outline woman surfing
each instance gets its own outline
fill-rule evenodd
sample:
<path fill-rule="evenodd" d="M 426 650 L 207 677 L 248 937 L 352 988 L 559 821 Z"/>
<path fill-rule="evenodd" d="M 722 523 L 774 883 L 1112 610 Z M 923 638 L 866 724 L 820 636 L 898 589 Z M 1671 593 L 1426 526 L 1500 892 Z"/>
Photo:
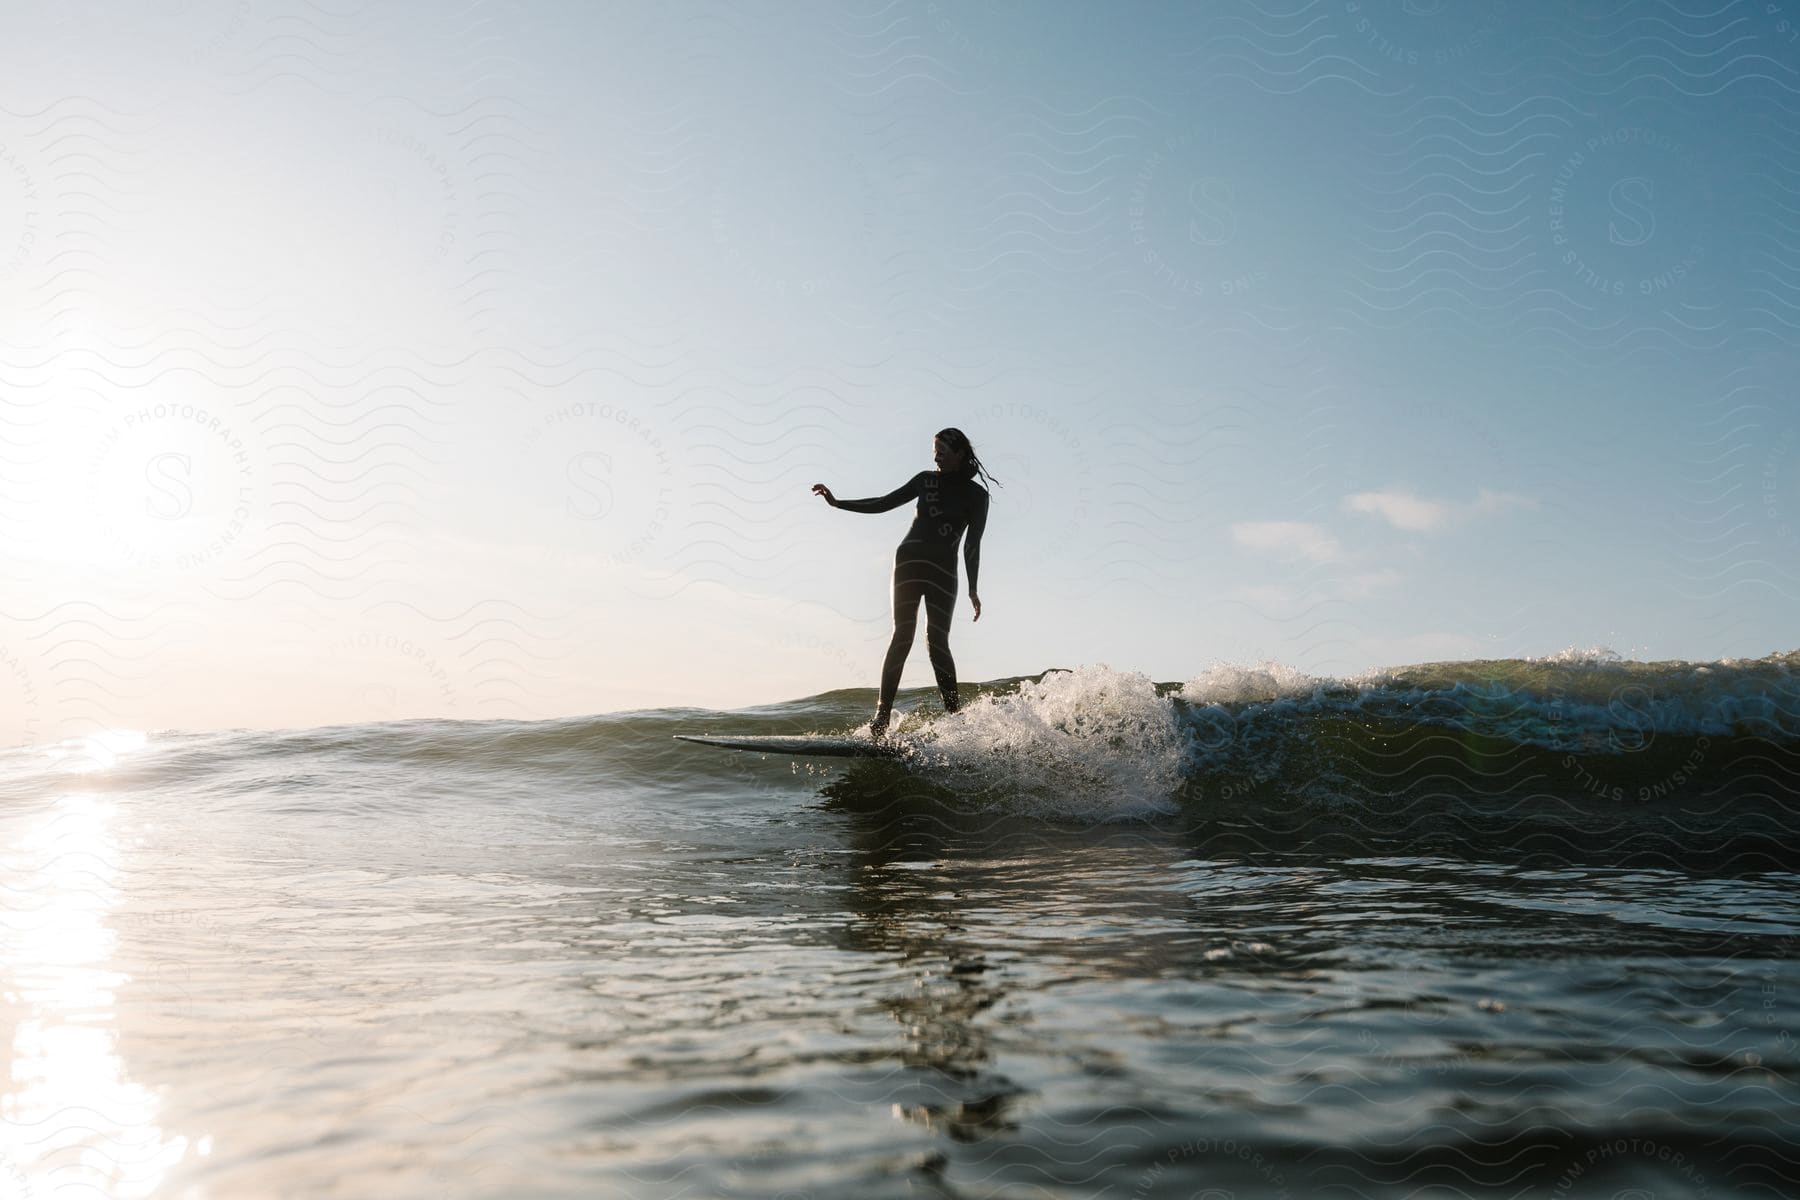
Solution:
<path fill-rule="evenodd" d="M 812 490 L 834 507 L 862 513 L 882 513 L 917 499 L 914 521 L 896 551 L 893 581 L 893 635 L 884 660 L 877 711 L 871 723 L 871 737 L 884 738 L 904 664 L 915 637 L 918 605 L 923 599 L 927 615 L 927 646 L 946 712 L 959 711 L 958 686 L 948 636 L 958 585 L 955 555 L 958 542 L 967 530 L 964 553 L 975 620 L 979 620 L 982 606 L 977 591 L 980 545 L 988 514 L 989 494 L 976 477 L 999 483 L 985 470 L 968 439 L 958 428 L 946 428 L 935 435 L 933 447 L 937 470 L 920 472 L 891 493 L 877 498 L 839 501 L 825 484 L 815 484 Z"/>

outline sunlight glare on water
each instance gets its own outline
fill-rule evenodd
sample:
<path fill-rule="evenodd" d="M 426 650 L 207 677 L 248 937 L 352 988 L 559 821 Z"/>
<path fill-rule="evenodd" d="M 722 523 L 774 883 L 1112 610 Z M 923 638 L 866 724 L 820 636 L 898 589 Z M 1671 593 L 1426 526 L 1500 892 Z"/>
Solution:
<path fill-rule="evenodd" d="M 88 792 L 64 794 L 7 837 L 4 864 L 4 988 L 0 995 L 13 1028 L 10 1075 L 0 1107 L 0 1171 L 23 1196 L 135 1198 L 156 1195 L 164 1174 L 187 1154 L 188 1139 L 166 1133 L 158 1124 L 159 1103 L 153 1091 L 132 1079 L 118 1049 L 114 1023 L 117 992 L 131 977 L 112 966 L 118 937 L 109 924 L 122 897 L 112 803 Z"/>

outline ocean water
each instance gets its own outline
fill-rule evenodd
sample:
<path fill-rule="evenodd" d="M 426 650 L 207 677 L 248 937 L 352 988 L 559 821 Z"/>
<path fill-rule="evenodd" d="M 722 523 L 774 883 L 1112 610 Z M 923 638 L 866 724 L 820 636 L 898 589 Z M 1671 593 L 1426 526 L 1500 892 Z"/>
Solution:
<path fill-rule="evenodd" d="M 10 1032 L 0 1090 L 0 1194 L 9 1197 L 715 1197 L 1786 1196 L 1800 1191 L 1800 674 L 1800 654 L 1724 663 L 1632 663 L 1597 651 L 1542 660 L 1428 664 L 1347 680 L 1311 678 L 1271 663 L 1166 683 L 1096 665 L 985 684 L 962 714 L 942 716 L 925 691 L 902 693 L 904 762 L 769 758 L 679 743 L 670 734 L 847 732 L 868 719 L 873 693 L 849 689 L 732 713 L 673 708 L 540 722 L 424 720 L 294 731 L 109 731 L 0 758 L 0 1011 Z"/>

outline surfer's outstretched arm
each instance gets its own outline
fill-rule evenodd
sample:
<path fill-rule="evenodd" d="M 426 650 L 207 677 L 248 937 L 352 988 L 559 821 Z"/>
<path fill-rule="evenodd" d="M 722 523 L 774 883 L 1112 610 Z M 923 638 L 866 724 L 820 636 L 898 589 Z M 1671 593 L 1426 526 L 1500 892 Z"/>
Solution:
<path fill-rule="evenodd" d="M 972 507 L 964 545 L 964 555 L 969 594 L 974 610 L 974 620 L 979 620 L 982 605 L 978 593 L 978 576 L 980 557 L 980 545 L 988 514 L 989 496 L 984 489 L 976 489 L 980 492 L 979 497 Z"/>
<path fill-rule="evenodd" d="M 853 500 L 835 498 L 827 487 L 821 484 L 815 484 L 813 489 L 816 494 L 823 495 L 832 506 L 859 513 L 879 513 L 891 510 L 910 500 L 917 499 L 922 480 L 927 473 L 922 472 L 885 496 Z"/>

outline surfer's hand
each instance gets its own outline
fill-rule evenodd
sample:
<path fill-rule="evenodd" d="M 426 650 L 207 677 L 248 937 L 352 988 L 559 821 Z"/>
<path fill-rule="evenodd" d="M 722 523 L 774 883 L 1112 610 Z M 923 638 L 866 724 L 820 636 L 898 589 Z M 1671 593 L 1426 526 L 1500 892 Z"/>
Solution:
<path fill-rule="evenodd" d="M 973 621 L 978 621 L 980 618 L 982 605 L 978 596 L 971 594 L 970 598 L 974 609 Z"/>
<path fill-rule="evenodd" d="M 837 507 L 837 501 L 829 488 L 825 485 L 820 483 L 814 484 L 812 490 L 814 494 L 820 495 L 833 507 Z"/>

